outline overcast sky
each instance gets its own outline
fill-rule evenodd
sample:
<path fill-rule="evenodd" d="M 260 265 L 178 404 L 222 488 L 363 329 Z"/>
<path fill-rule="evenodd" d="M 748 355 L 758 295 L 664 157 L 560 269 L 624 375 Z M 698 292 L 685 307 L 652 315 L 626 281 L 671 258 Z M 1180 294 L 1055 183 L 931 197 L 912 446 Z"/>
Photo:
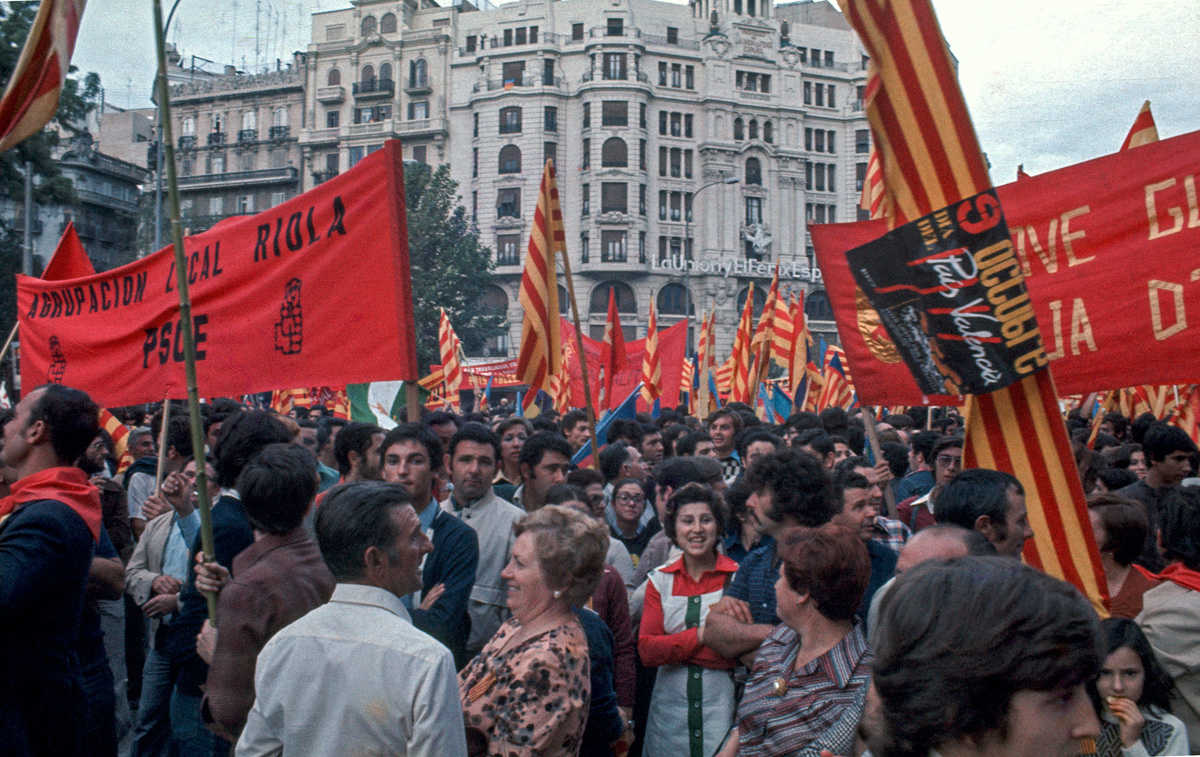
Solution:
<path fill-rule="evenodd" d="M 1194 0 L 993 0 L 933 0 L 945 34 L 960 64 L 959 75 L 980 141 L 991 162 L 993 182 L 1000 184 L 1013 180 L 1018 163 L 1033 175 L 1116 151 L 1144 100 L 1150 99 L 1161 138 L 1200 129 L 1200 13 Z M 257 61 L 289 60 L 291 51 L 306 48 L 312 11 L 349 7 L 349 2 L 335 0 L 181 0 L 167 38 L 185 55 L 213 60 L 211 71 L 228 62 L 250 69 Z M 83 71 L 98 71 L 109 102 L 122 107 L 147 106 L 155 65 L 151 3 L 147 0 L 89 0 L 73 62 Z"/>

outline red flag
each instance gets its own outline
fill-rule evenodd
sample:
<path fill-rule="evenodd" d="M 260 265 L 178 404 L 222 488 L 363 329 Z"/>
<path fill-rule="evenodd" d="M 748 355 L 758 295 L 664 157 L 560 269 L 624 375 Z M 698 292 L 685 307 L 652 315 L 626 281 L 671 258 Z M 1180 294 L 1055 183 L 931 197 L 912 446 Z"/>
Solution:
<path fill-rule="evenodd" d="M 1122 151 L 1158 141 L 1159 137 L 1154 119 L 1151 112 L 1150 101 L 1146 100 L 1136 116 L 1135 121 L 1120 148 Z"/>
<path fill-rule="evenodd" d="M 58 106 L 59 96 L 68 71 L 86 0 L 43 0 L 20 55 L 17 65 L 0 101 L 0 152 L 10 149 L 39 130 L 53 118 Z"/>
<path fill-rule="evenodd" d="M 523 407 L 532 405 L 538 390 L 549 389 L 550 377 L 559 372 L 561 358 L 557 274 L 557 254 L 565 252 L 565 234 L 553 160 L 546 160 L 519 293 L 519 301 L 523 311 L 522 332 L 517 374 L 529 388 L 524 396 Z"/>
<path fill-rule="evenodd" d="M 656 312 L 655 303 L 651 300 L 649 308 L 649 317 L 642 366 L 642 381 L 641 398 L 650 406 L 662 396 L 661 388 L 662 382 L 661 359 L 658 349 Z"/>
<path fill-rule="evenodd" d="M 608 409 L 616 405 L 612 390 L 616 374 L 625 368 L 628 363 L 623 331 L 615 301 L 615 289 L 610 289 L 607 318 L 603 340 L 604 346 L 604 353 L 602 365 L 602 374 L 599 378 L 600 384 L 600 396 L 599 405 L 601 410 Z"/>
<path fill-rule="evenodd" d="M 930 214 L 992 187 L 945 41 L 929 0 L 913 0 L 908 3 L 881 3 L 874 0 L 841 0 L 841 6 L 879 70 L 880 87 L 867 96 L 867 109 L 876 144 L 881 148 L 886 185 L 895 204 L 889 226 L 894 227 Z M 1080 481 L 1049 368 L 1044 367 L 999 391 L 969 397 L 964 465 L 989 467 L 1013 473 L 1025 486 L 1028 517 L 1036 537 L 1025 545 L 1026 560 L 1050 574 L 1073 583 L 1104 614 L 1106 587 Z"/>
<path fill-rule="evenodd" d="M 751 388 L 748 383 L 751 359 L 751 351 L 754 290 L 754 286 L 751 282 L 735 336 L 730 361 L 732 372 L 730 390 L 730 402 L 751 402 Z"/>
<path fill-rule="evenodd" d="M 72 221 L 67 226 L 50 261 L 44 270 L 42 276 L 43 280 L 63 280 L 91 276 L 96 273 L 81 243 Z"/>

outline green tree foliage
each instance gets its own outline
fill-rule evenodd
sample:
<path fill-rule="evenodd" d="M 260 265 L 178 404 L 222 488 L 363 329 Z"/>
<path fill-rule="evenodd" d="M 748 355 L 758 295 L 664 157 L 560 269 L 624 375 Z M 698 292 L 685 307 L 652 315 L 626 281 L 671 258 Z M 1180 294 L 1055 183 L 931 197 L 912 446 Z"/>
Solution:
<path fill-rule="evenodd" d="M 0 217 L 0 342 L 6 336 L 15 320 L 15 274 L 21 270 L 23 242 L 23 206 L 26 161 L 31 164 L 34 176 L 33 199 L 35 204 L 57 205 L 74 203 L 75 193 L 71 180 L 60 173 L 53 152 L 63 139 L 86 132 L 86 117 L 98 104 L 101 89 L 99 75 L 89 72 L 81 81 L 70 76 L 66 79 L 55 116 L 47 126 L 8 151 L 0 153 L 0 195 L 12 201 L 16 214 L 12 217 Z M 38 9 L 36 3 L 5 3 L 0 6 L 0 81 L 6 85 L 13 73 Z M 39 261 L 35 261 L 35 273 L 40 273 Z M 78 70 L 72 66 L 68 71 L 73 75 Z M 43 234 L 56 232 L 48 228 Z"/>
<path fill-rule="evenodd" d="M 457 203 L 457 184 L 451 179 L 448 166 L 444 164 L 434 169 L 416 162 L 405 162 L 405 188 L 418 358 L 421 371 L 425 372 L 429 365 L 441 363 L 438 342 L 439 308 L 445 309 L 467 353 L 477 352 L 486 339 L 500 334 L 503 315 L 485 312 L 479 305 L 480 296 L 492 281 L 493 260 L 490 249 L 481 245 L 464 207 Z"/>

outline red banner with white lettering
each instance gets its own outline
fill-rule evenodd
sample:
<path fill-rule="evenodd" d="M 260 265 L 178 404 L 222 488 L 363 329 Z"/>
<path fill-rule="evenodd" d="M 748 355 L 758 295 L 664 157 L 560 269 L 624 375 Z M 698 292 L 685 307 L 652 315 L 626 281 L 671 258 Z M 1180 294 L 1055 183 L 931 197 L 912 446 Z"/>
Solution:
<path fill-rule="evenodd" d="M 266 212 L 227 220 L 214 229 L 184 239 L 196 350 L 198 388 L 201 396 L 234 396 L 281 387 L 339 385 L 380 380 L 417 380 L 413 318 L 400 142 L 391 141 L 347 172 Z M 120 406 L 187 395 L 174 252 L 168 247 L 133 263 L 96 275 L 57 282 L 17 276 L 22 378 L 27 387 L 47 382 L 63 383 L 87 391 L 104 406 Z"/>
<path fill-rule="evenodd" d="M 1195 258 L 1200 245 L 1200 210 L 1195 179 L 1200 170 L 1200 131 L 1191 133 L 1008 184 L 997 189 L 1060 394 L 1071 394 L 1138 384 L 1189 383 L 1200 381 L 1200 354 L 1191 348 L 1196 334 L 1189 328 L 1200 320 L 1200 267 Z M 810 226 L 813 242 L 861 403 L 874 405 L 961 404 L 960 398 L 923 394 L 852 275 L 845 252 L 882 236 L 888 230 L 885 221 Z"/>
<path fill-rule="evenodd" d="M 680 375 L 686 352 L 687 321 L 681 321 L 657 332 L 658 346 L 661 361 L 662 391 L 660 406 L 665 408 L 678 406 Z M 610 406 L 615 407 L 629 395 L 642 379 L 641 366 L 645 350 L 645 338 L 625 343 L 627 359 L 626 368 L 615 375 Z M 561 318 L 562 345 L 570 379 L 571 396 L 570 403 L 573 407 L 584 407 L 586 402 L 573 323 Z M 604 343 L 584 335 L 582 340 L 588 361 L 589 378 L 593 388 L 592 397 L 599 398 L 600 367 L 603 361 Z M 640 411 L 651 410 L 640 396 L 636 407 Z M 605 408 L 596 407 L 597 412 L 602 414 Z"/>

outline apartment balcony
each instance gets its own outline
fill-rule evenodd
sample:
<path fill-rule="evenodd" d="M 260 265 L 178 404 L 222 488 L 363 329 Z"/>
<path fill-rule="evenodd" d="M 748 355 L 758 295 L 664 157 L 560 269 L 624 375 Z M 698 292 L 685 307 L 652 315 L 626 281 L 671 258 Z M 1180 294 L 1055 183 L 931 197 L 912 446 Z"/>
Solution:
<path fill-rule="evenodd" d="M 387 79 L 376 79 L 361 82 L 357 82 L 352 85 L 354 97 L 358 100 L 366 100 L 373 99 L 390 98 L 394 95 L 395 89 L 395 84 L 393 80 Z"/>
<path fill-rule="evenodd" d="M 427 118 L 401 121 L 397 119 L 393 121 L 392 130 L 393 134 L 401 138 L 410 137 L 431 136 L 440 134 L 447 135 L 448 131 L 447 118 Z"/>
<path fill-rule="evenodd" d="M 269 127 L 269 139 L 273 141 L 276 140 L 283 140 L 288 138 L 290 133 L 290 127 L 286 125 L 277 125 Z"/>
<path fill-rule="evenodd" d="M 212 146 L 224 145 L 226 141 L 226 136 L 225 132 L 215 131 L 209 133 L 207 136 L 207 145 Z"/>
<path fill-rule="evenodd" d="M 551 81 L 544 77 L 529 74 L 514 78 L 498 78 L 474 82 L 472 93 L 488 92 L 505 90 L 539 88 L 556 88 L 561 89 L 564 85 L 565 81 L 563 77 L 554 77 Z"/>
<path fill-rule="evenodd" d="M 238 132 L 237 139 L 238 143 L 248 143 L 257 141 L 258 134 L 256 129 L 243 129 Z"/>
<path fill-rule="evenodd" d="M 432 92 L 432 86 L 428 77 L 415 80 L 409 79 L 404 89 L 406 93 L 410 95 L 417 95 L 428 94 Z"/>
<path fill-rule="evenodd" d="M 294 183 L 297 179 L 297 169 L 291 165 L 280 168 L 210 174 L 202 174 L 178 177 L 178 186 L 191 190 L 246 187 L 288 183 Z"/>
<path fill-rule="evenodd" d="M 318 129 L 306 129 L 302 130 L 299 137 L 299 141 L 301 145 L 310 145 L 335 143 L 339 140 L 340 130 L 338 126 Z"/>
<path fill-rule="evenodd" d="M 75 191 L 78 198 L 81 203 L 98 206 L 132 215 L 138 213 L 138 204 L 136 199 L 132 200 L 123 199 L 86 189 L 76 188 Z M 22 226 L 17 226 L 17 230 L 21 230 Z"/>
<path fill-rule="evenodd" d="M 178 137 L 178 146 L 180 150 L 186 150 L 195 149 L 197 144 L 197 137 L 194 135 L 187 135 Z"/>
<path fill-rule="evenodd" d="M 324 171 L 314 171 L 312 174 L 314 185 L 318 185 L 335 177 L 340 173 L 336 170 L 329 169 Z"/>
<path fill-rule="evenodd" d="M 320 102 L 326 104 L 335 104 L 343 102 L 345 98 L 345 87 L 338 85 L 321 87 L 317 88 L 316 93 L 316 99 Z"/>

